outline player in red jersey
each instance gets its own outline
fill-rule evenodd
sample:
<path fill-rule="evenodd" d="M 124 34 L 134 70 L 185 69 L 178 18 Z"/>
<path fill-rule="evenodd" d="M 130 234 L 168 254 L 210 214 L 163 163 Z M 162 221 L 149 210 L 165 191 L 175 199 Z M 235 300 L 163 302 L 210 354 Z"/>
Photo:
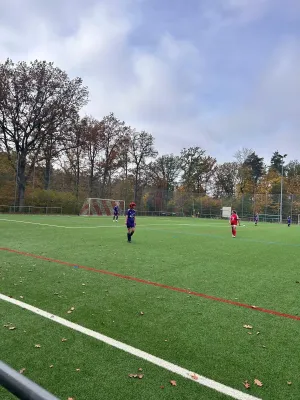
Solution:
<path fill-rule="evenodd" d="M 235 238 L 236 236 L 236 229 L 239 222 L 239 218 L 236 211 L 234 210 L 233 209 L 232 214 L 230 218 L 230 222 L 232 231 L 232 237 Z"/>

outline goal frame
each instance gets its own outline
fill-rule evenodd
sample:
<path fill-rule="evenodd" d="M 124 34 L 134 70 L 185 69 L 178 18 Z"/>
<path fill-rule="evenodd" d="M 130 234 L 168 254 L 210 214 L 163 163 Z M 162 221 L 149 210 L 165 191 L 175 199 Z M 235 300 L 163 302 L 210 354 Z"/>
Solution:
<path fill-rule="evenodd" d="M 114 199 L 94 198 L 86 198 L 86 199 L 83 204 L 82 208 L 79 214 L 81 216 L 111 216 L 113 207 L 112 204 L 115 203 L 123 204 L 124 206 L 122 210 L 121 215 L 125 215 L 126 209 L 126 204 L 125 200 L 121 199 Z M 101 214 L 97 213 L 96 214 L 92 213 L 93 202 L 95 202 L 98 204 L 103 203 L 101 204 L 108 203 L 104 205 L 107 206 L 109 205 L 109 208 L 111 212 L 110 214 L 106 213 Z M 88 213 L 86 214 L 81 214 L 85 206 L 86 202 L 88 202 Z"/>

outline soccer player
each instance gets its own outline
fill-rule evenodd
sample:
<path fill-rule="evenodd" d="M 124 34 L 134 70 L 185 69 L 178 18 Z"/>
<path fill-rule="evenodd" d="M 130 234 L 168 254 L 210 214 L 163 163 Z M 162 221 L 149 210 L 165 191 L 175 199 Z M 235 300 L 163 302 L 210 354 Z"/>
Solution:
<path fill-rule="evenodd" d="M 291 218 L 292 217 L 288 216 L 287 221 L 287 222 L 289 228 L 291 224 Z"/>
<path fill-rule="evenodd" d="M 236 229 L 239 222 L 239 218 L 236 211 L 234 210 L 233 209 L 232 214 L 230 218 L 230 221 L 229 221 L 231 225 L 232 233 L 232 237 L 235 238 L 236 236 Z"/>
<path fill-rule="evenodd" d="M 256 227 L 258 223 L 258 214 L 256 213 L 254 217 L 254 221 Z"/>
<path fill-rule="evenodd" d="M 127 211 L 126 216 L 126 221 L 125 223 L 127 227 L 127 238 L 129 243 L 131 243 L 131 238 L 133 235 L 135 231 L 136 223 L 136 212 L 134 209 L 136 205 L 134 202 L 131 202 Z"/>
<path fill-rule="evenodd" d="M 117 203 L 116 202 L 114 208 L 114 212 L 113 221 L 114 221 L 118 222 L 119 212 L 119 207 Z"/>

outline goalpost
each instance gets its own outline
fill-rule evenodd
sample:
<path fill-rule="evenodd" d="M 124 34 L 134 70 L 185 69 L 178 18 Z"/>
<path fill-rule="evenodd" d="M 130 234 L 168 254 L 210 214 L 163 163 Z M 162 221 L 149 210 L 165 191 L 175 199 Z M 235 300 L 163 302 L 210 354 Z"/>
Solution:
<path fill-rule="evenodd" d="M 112 216 L 114 207 L 117 204 L 119 207 L 119 215 L 125 215 L 125 200 L 106 199 L 96 198 L 87 198 L 84 203 L 79 214 L 81 216 Z"/>

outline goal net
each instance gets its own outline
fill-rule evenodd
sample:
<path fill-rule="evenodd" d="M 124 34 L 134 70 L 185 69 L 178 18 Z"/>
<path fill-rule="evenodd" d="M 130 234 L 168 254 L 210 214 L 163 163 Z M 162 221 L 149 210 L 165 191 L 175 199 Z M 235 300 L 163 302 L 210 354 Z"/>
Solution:
<path fill-rule="evenodd" d="M 119 210 L 119 215 L 125 215 L 125 201 L 123 200 L 106 199 L 94 198 L 87 198 L 85 201 L 79 214 L 81 216 L 112 216 L 114 212 L 114 206 L 118 204 Z"/>

